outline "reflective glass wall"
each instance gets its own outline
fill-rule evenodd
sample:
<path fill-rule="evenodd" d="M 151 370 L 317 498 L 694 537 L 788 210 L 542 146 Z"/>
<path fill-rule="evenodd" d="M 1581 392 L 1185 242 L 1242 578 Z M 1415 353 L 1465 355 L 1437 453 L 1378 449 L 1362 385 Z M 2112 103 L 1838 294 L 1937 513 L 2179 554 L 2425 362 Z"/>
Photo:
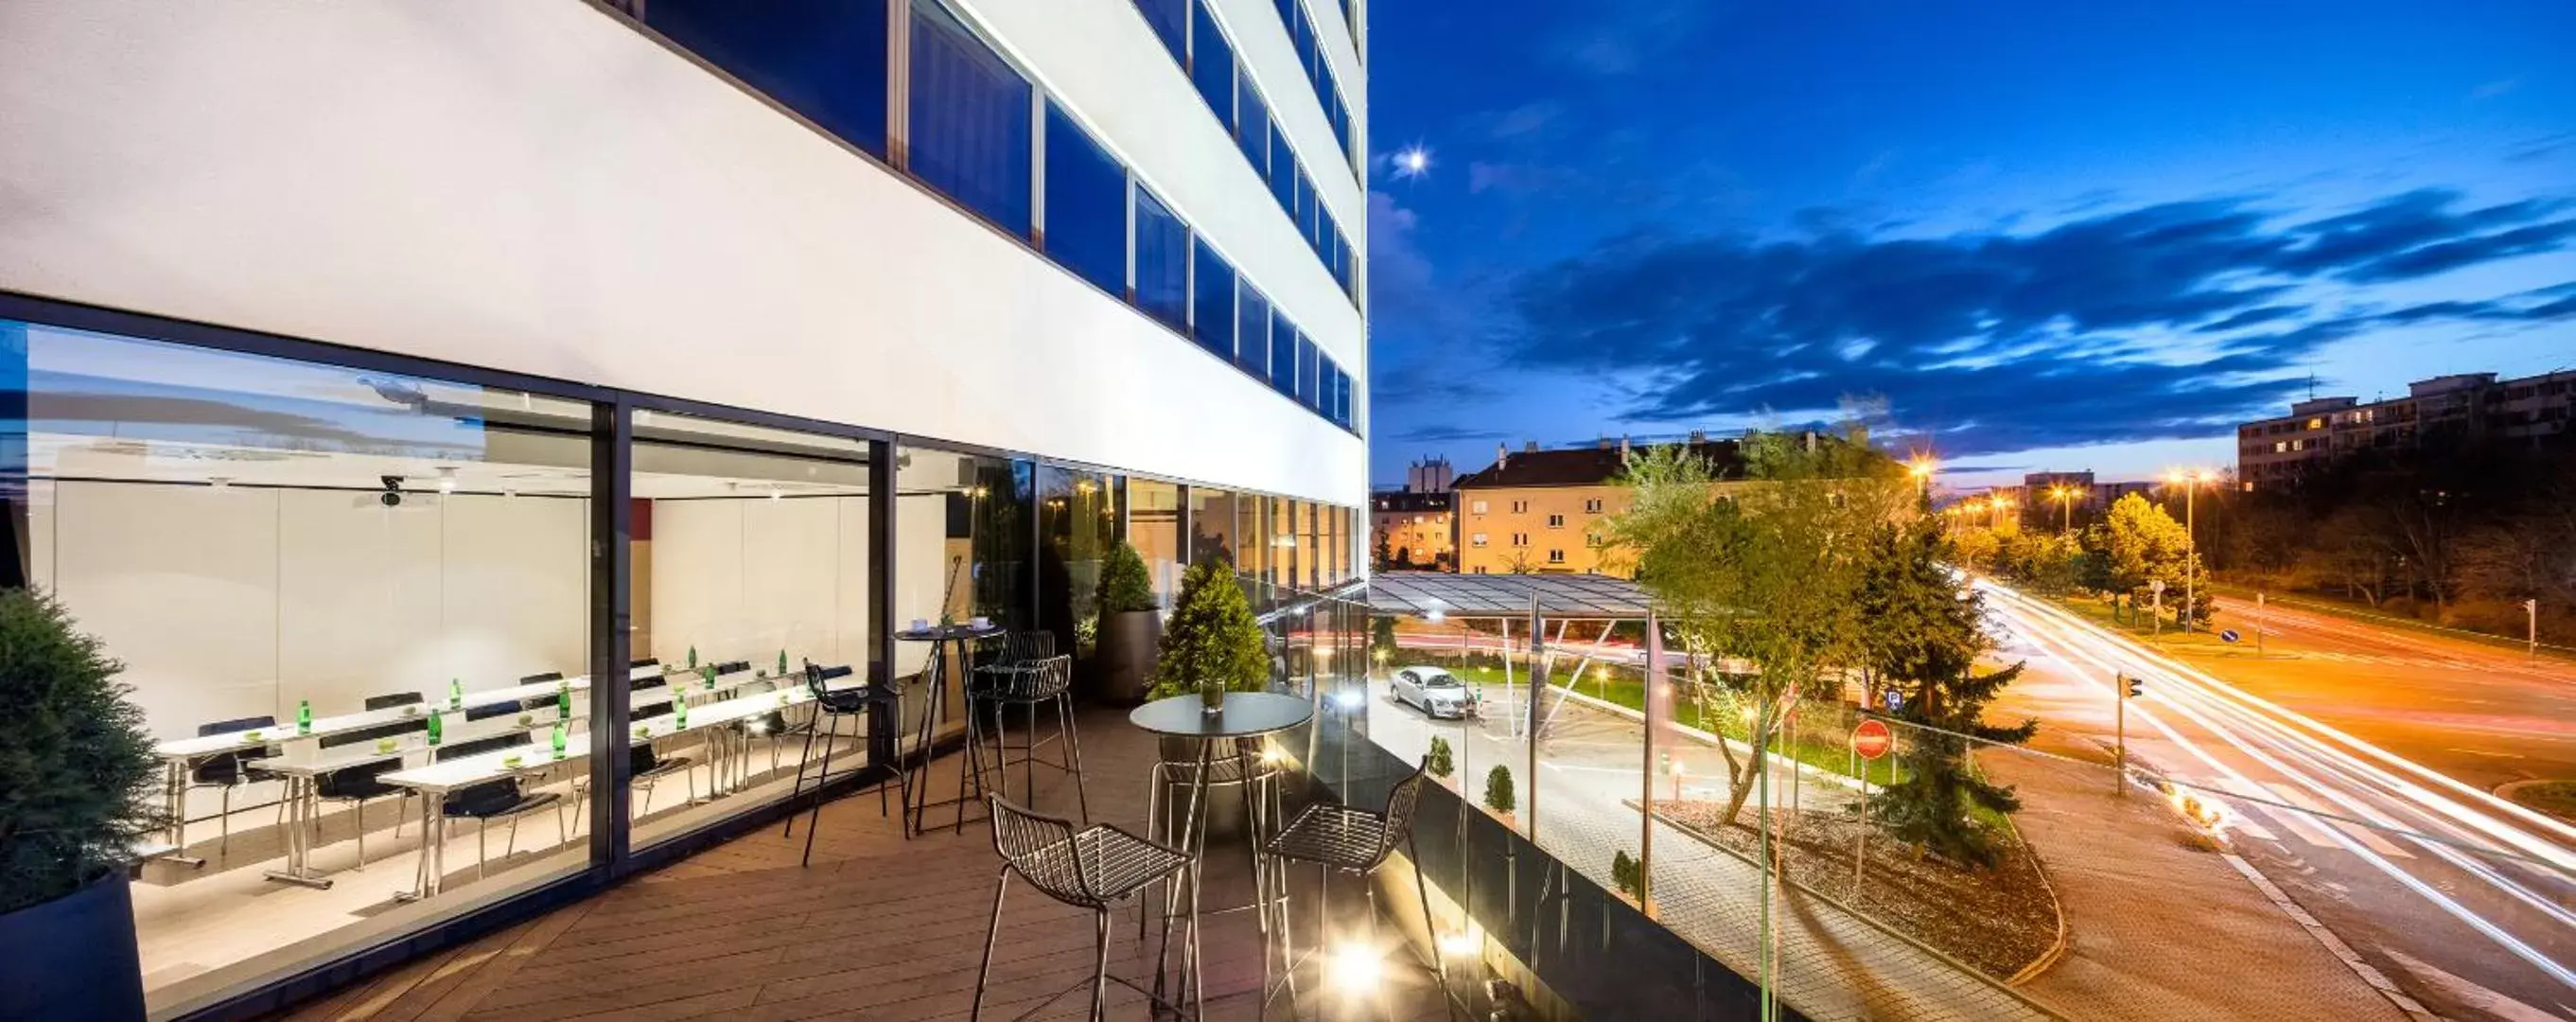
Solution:
<path fill-rule="evenodd" d="M 1158 605 L 1168 610 L 1189 554 L 1181 543 L 1180 524 L 1181 488 L 1172 483 L 1143 479 L 1132 479 L 1127 486 L 1128 538 L 1148 568 Z"/>

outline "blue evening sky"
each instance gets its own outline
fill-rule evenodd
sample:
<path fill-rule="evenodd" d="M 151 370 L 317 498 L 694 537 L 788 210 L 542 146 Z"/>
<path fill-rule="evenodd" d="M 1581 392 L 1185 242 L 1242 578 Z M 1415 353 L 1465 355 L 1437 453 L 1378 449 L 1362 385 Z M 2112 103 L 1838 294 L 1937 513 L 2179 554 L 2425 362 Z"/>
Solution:
<path fill-rule="evenodd" d="M 2177 465 L 2233 466 L 2231 427 L 2307 394 L 2401 394 L 2408 381 L 2450 372 L 2536 373 L 2576 365 L 2576 3 L 1872 3 L 1864 0 L 1739 4 L 1678 0 L 1394 0 L 1373 6 L 1371 50 L 1372 476 L 1398 482 L 1410 458 L 1446 453 L 1463 473 L 1490 463 L 1497 443 L 1557 444 L 1830 419 L 1847 395 L 1884 398 L 1880 434 L 1934 449 L 1958 486 L 2016 480 L 2022 470 L 2094 468 L 2108 478 L 2140 478 Z M 1417 143 L 1430 155 L 1428 172 L 1407 178 L 1388 157 Z"/>

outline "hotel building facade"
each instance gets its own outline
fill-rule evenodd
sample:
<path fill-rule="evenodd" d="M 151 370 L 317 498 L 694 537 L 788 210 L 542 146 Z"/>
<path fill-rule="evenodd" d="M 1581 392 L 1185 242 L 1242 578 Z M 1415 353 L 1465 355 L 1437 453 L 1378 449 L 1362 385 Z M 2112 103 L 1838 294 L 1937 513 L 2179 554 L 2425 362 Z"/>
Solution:
<path fill-rule="evenodd" d="M 922 678 L 929 654 L 895 635 L 918 623 L 980 618 L 1084 648 L 1100 557 L 1122 537 L 1142 551 L 1167 602 L 1184 563 L 1214 557 L 1278 585 L 1328 589 L 1365 573 L 1367 392 L 1365 0 L 471 0 L 457 4 L 21 0 L 0 17 L 0 338 L 11 583 L 45 588 L 117 659 L 169 767 L 170 840 L 138 851 L 133 896 L 152 1015 L 236 1014 L 324 987 L 357 963 L 416 953 L 468 918 L 580 895 L 711 841 L 783 800 L 800 765 L 793 713 L 750 713 L 721 737 L 690 732 L 685 714 L 799 691 L 781 675 L 806 661 L 897 684 Z M 648 732 L 677 708 L 681 727 L 639 751 L 512 771 L 525 810 L 461 823 L 434 770 L 465 740 L 542 757 L 549 736 Z M 725 800 L 700 800 L 655 763 L 725 756 Z M 415 708 L 445 704 L 448 748 L 428 744 Z M 928 706 L 913 685 L 898 731 L 908 743 Z M 881 758 L 894 736 L 842 734 Z"/>

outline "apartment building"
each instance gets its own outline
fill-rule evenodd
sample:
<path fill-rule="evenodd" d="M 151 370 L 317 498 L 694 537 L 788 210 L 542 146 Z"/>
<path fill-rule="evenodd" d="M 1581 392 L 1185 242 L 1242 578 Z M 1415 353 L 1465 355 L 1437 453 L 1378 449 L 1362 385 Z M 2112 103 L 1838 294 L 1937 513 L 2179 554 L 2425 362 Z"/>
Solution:
<path fill-rule="evenodd" d="M 2238 429 L 2238 479 L 2244 490 L 2284 487 L 2334 461 L 2361 451 L 2411 448 L 2434 436 L 2504 444 L 2537 444 L 2565 433 L 2576 412 L 2576 369 L 2502 381 L 2493 373 L 2454 374 L 2410 383 L 2406 396 L 2364 403 L 2351 396 L 2318 397 L 2292 404 L 2289 415 L 2242 424 Z"/>
<path fill-rule="evenodd" d="M 1542 449 L 1533 442 L 1516 452 L 1501 446 L 1492 466 L 1458 477 L 1455 484 L 1457 571 L 1472 574 L 1541 573 L 1621 574 L 1615 560 L 1586 540 L 1590 524 L 1628 507 L 1629 489 L 1618 482 L 1631 446 L 1625 438 L 1576 448 Z M 1709 461 L 1719 479 L 1742 479 L 1743 460 L 1737 440 L 1710 440 L 1695 432 L 1687 442 L 1692 453 Z"/>

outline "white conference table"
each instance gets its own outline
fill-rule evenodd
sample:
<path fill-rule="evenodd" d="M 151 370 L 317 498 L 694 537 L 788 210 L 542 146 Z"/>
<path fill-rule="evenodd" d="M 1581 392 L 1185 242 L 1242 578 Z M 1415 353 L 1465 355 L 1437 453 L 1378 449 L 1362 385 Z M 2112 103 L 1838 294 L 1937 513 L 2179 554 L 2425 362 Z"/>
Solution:
<path fill-rule="evenodd" d="M 567 737 L 567 746 L 559 758 L 547 742 L 491 751 L 383 774 L 379 780 L 422 793 L 422 824 L 425 836 L 414 889 L 396 893 L 397 899 L 407 901 L 433 897 L 442 889 L 444 836 L 440 812 L 446 793 L 485 783 L 545 771 L 557 765 L 584 761 L 593 753 L 597 735 L 588 731 Z M 720 727 L 811 702 L 813 697 L 800 682 L 769 692 L 731 698 L 702 705 L 691 704 L 686 728 L 679 727 L 673 714 L 665 713 L 633 721 L 624 740 L 613 747 L 626 748 L 677 735 L 700 734 Z M 801 682 L 797 678 L 750 677 L 746 671 L 744 681 Z M 709 741 L 708 748 L 717 749 L 718 743 Z"/>
<path fill-rule="evenodd" d="M 424 718 L 421 704 L 333 717 L 327 732 L 318 718 L 311 733 L 259 738 L 261 745 L 277 744 L 279 755 L 249 760 L 249 765 L 280 776 L 287 789 L 285 796 L 290 812 L 285 869 L 267 871 L 266 878 L 325 890 L 332 882 L 309 864 L 320 813 L 317 778 L 335 771 L 390 759 L 410 760 L 431 755 L 439 746 L 430 745 L 424 730 L 369 741 L 325 748 L 321 739 L 397 722 Z M 587 699 L 573 700 L 569 717 L 550 709 L 528 710 L 442 725 L 441 746 L 515 733 L 527 733 L 550 745 L 550 731 L 558 721 L 579 726 L 587 722 Z M 669 679 L 661 693 L 685 693 L 693 699 L 776 679 L 748 669 L 718 675 L 710 682 L 700 673 L 649 666 L 633 669 L 631 680 Z M 456 706 L 466 710 L 513 704 L 563 691 L 587 691 L 587 676 L 467 693 Z M 650 697 L 658 690 L 644 689 L 639 694 Z M 222 751 L 254 747 L 236 744 Z"/>

